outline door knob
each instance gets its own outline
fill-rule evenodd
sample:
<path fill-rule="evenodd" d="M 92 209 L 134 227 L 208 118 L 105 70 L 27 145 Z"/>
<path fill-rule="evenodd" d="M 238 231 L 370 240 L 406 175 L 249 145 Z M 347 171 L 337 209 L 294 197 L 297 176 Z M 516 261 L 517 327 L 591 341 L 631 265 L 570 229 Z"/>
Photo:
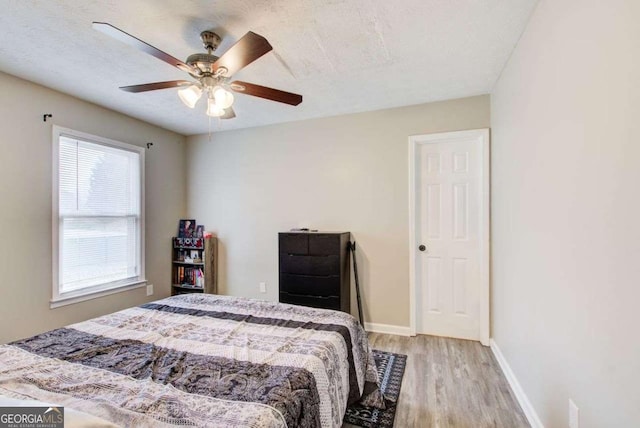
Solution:
<path fill-rule="evenodd" d="M 417 248 L 421 251 L 424 252 L 426 250 L 426 246 L 425 245 L 421 245 Z"/>

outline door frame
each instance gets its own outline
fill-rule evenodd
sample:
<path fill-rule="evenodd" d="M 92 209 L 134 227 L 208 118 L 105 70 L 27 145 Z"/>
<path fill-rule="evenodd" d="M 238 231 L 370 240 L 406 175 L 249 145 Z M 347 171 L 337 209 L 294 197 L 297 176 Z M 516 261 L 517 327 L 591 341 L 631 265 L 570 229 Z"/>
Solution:
<path fill-rule="evenodd" d="M 480 271 L 481 281 L 479 318 L 480 326 L 480 341 L 484 346 L 489 346 L 490 334 L 490 149 L 489 128 L 409 136 L 409 238 L 410 270 L 410 291 L 409 295 L 410 313 L 410 334 L 415 337 L 417 329 L 417 305 L 416 286 L 421 283 L 416 270 L 417 256 L 416 228 L 417 214 L 416 197 L 415 193 L 417 188 L 416 178 L 416 169 L 417 149 L 423 144 L 438 143 L 470 138 L 477 139 L 481 145 L 482 160 L 481 165 L 481 177 L 480 190 L 481 196 L 480 219 Z"/>

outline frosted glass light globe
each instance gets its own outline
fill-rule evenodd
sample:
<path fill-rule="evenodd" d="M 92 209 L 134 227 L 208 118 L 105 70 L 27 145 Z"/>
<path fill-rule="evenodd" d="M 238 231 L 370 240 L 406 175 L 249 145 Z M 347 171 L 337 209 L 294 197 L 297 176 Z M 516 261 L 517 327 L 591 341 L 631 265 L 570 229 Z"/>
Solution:
<path fill-rule="evenodd" d="M 200 98 L 202 94 L 202 90 L 196 85 L 192 85 L 184 89 L 179 90 L 178 94 L 181 100 L 184 104 L 190 108 L 194 108 L 197 102 Z"/>
<path fill-rule="evenodd" d="M 216 103 L 219 108 L 225 109 L 231 106 L 234 101 L 234 97 L 232 93 L 219 86 L 213 89 L 213 95 Z"/>
<path fill-rule="evenodd" d="M 208 100 L 208 106 L 206 114 L 213 117 L 219 117 L 223 115 L 225 113 L 223 108 L 220 108 L 216 103 L 214 99 L 210 98 Z"/>

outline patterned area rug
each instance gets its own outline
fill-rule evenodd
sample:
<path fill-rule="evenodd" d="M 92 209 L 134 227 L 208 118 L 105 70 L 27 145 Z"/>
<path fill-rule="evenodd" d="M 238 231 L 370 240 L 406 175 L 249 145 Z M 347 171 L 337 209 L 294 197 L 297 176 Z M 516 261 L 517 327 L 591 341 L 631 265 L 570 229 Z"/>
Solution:
<path fill-rule="evenodd" d="M 387 410 L 382 410 L 361 406 L 355 404 L 348 407 L 343 422 L 367 428 L 389 428 L 393 427 L 396 410 L 396 403 L 398 398 L 405 369 L 407 355 L 390 353 L 373 349 L 372 351 L 378 370 L 381 390 L 386 399 L 387 405 Z"/>

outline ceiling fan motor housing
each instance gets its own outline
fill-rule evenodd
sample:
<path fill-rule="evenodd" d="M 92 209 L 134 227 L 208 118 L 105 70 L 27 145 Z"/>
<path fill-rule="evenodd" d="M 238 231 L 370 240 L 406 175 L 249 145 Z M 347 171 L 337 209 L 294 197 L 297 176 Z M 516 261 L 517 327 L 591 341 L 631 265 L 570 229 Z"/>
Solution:
<path fill-rule="evenodd" d="M 197 53 L 189 56 L 186 61 L 187 64 L 197 68 L 205 75 L 214 73 L 213 65 L 220 57 L 210 54 L 219 46 L 221 39 L 219 35 L 210 31 L 203 31 L 200 35 L 204 47 L 208 53 Z"/>
<path fill-rule="evenodd" d="M 202 53 L 197 53 L 189 56 L 186 61 L 187 64 L 197 68 L 204 74 L 214 74 L 213 63 L 217 61 L 219 57 L 210 54 Z"/>

